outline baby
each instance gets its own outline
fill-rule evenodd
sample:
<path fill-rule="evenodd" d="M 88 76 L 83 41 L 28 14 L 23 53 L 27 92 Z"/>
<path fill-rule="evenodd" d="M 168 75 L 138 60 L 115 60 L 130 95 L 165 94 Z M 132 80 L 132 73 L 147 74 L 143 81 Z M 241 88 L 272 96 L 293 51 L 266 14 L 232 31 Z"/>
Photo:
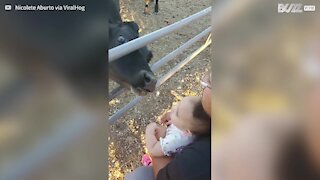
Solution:
<path fill-rule="evenodd" d="M 149 124 L 146 129 L 146 144 L 149 154 L 154 157 L 159 156 L 170 156 L 175 153 L 180 151 L 186 146 L 192 142 L 196 136 L 201 135 L 205 135 L 210 134 L 211 130 L 211 118 L 206 113 L 203 108 L 200 97 L 184 97 L 181 101 L 176 107 L 172 108 L 171 112 L 166 113 L 161 120 L 161 123 L 167 125 L 167 128 L 163 126 L 153 123 Z"/>

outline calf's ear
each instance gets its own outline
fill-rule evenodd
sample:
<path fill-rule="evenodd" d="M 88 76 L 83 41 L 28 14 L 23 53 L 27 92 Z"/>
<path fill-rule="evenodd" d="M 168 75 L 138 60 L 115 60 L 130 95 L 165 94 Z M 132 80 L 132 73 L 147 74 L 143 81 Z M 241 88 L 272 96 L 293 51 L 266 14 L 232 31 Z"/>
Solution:
<path fill-rule="evenodd" d="M 136 23 L 132 21 L 133 22 L 125 22 L 123 23 L 128 25 L 132 28 L 137 32 L 139 31 L 139 27 L 137 23 L 136 25 Z"/>

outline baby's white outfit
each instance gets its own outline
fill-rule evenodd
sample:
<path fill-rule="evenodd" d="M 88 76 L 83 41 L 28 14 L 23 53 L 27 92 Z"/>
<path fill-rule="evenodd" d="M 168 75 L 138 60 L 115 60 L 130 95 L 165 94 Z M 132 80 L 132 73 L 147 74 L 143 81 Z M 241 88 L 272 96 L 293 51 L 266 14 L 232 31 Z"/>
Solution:
<path fill-rule="evenodd" d="M 188 145 L 194 140 L 195 136 L 191 135 L 188 134 L 177 128 L 175 125 L 172 124 L 167 128 L 165 137 L 164 138 L 160 137 L 160 145 L 162 149 L 162 150 L 166 156 L 170 156 L 175 153 L 181 151 L 184 147 Z"/>

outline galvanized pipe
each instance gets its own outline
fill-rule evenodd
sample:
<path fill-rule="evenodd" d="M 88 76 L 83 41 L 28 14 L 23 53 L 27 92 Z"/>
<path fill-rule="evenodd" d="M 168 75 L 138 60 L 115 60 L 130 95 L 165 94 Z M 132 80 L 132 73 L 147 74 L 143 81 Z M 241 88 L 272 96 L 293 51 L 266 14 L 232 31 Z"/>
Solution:
<path fill-rule="evenodd" d="M 109 63 L 124 56 L 125 55 L 130 53 L 155 41 L 160 38 L 169 34 L 183 27 L 200 18 L 210 13 L 213 7 L 209 7 L 199 12 L 179 21 L 175 23 L 160 29 L 148 34 L 141 37 L 128 42 L 122 45 L 113 48 L 109 50 Z"/>
<path fill-rule="evenodd" d="M 207 47 L 211 44 L 211 37 L 210 40 L 206 41 L 206 43 L 199 48 L 190 55 L 185 59 L 177 65 L 166 74 L 158 80 L 156 87 L 158 87 L 171 77 L 178 71 L 183 67 Z M 144 97 L 145 96 L 138 96 L 135 98 L 127 104 L 117 112 L 111 116 L 108 120 L 109 123 L 112 124 L 118 119 L 122 117 L 125 113 L 141 101 Z"/>
<path fill-rule="evenodd" d="M 108 98 L 109 102 L 115 98 L 120 95 L 124 92 L 125 92 L 126 89 L 121 86 L 119 86 L 117 87 L 110 92 Z"/>
<path fill-rule="evenodd" d="M 181 53 L 186 49 L 193 45 L 193 44 L 201 39 L 210 33 L 211 33 L 212 29 L 211 25 L 210 27 L 209 27 L 194 37 L 178 48 L 165 56 L 161 59 L 159 60 L 151 66 L 151 70 L 154 72 L 158 71 L 162 66 L 174 58 Z"/>
<path fill-rule="evenodd" d="M 212 29 L 212 27 L 211 26 L 206 29 L 191 39 L 189 40 L 181 46 L 176 49 L 159 60 L 151 66 L 151 70 L 154 72 L 156 72 L 165 64 L 176 57 L 176 56 L 180 54 L 186 49 L 193 45 L 193 44 L 201 39 L 210 33 L 211 33 Z M 109 101 L 113 100 L 114 98 L 118 96 L 124 92 L 124 88 L 120 87 L 118 87 L 112 91 L 109 95 Z"/>

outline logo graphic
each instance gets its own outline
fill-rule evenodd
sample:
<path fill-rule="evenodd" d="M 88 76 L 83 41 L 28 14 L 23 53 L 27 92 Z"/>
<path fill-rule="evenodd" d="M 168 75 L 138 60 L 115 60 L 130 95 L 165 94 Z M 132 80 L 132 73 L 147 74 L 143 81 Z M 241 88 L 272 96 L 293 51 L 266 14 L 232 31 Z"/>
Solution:
<path fill-rule="evenodd" d="M 310 12 L 315 11 L 315 6 L 313 5 L 306 5 L 294 3 L 288 3 L 284 4 L 280 3 L 278 5 L 278 13 L 295 13 Z"/>
<path fill-rule="evenodd" d="M 12 7 L 11 5 L 5 5 L 5 10 L 7 11 L 11 11 Z"/>
<path fill-rule="evenodd" d="M 304 5 L 300 4 L 290 4 L 286 3 L 288 4 L 278 4 L 278 13 L 301 13 L 303 12 L 302 7 Z"/>
<path fill-rule="evenodd" d="M 315 5 L 305 5 L 304 7 L 304 11 L 307 12 L 311 12 L 315 11 Z"/>

